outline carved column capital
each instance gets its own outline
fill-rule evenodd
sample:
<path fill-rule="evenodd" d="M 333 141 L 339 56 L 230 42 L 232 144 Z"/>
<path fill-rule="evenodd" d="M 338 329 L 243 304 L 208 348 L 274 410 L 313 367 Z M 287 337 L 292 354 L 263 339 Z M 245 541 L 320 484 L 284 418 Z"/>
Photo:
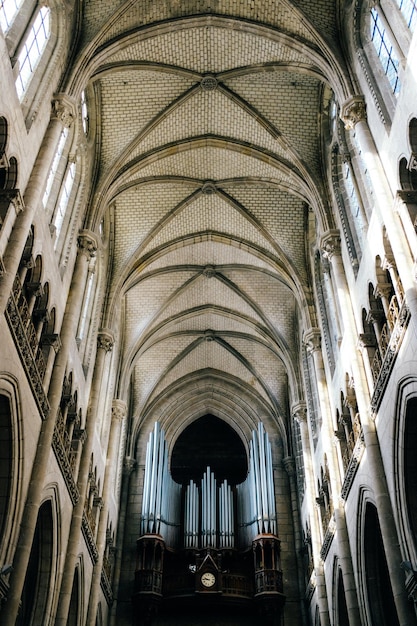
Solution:
<path fill-rule="evenodd" d="M 292 413 L 293 419 L 297 421 L 300 424 L 307 421 L 307 407 L 305 402 L 299 402 L 292 407 Z"/>
<path fill-rule="evenodd" d="M 417 170 L 417 152 L 413 152 L 415 151 L 411 152 L 409 160 L 407 166 L 410 171 L 415 170 Z"/>
<path fill-rule="evenodd" d="M 307 352 L 311 354 L 316 351 L 321 350 L 321 334 L 320 329 L 316 327 L 313 327 L 303 332 L 303 342 L 306 348 Z"/>
<path fill-rule="evenodd" d="M 136 469 L 137 464 L 136 460 L 132 457 L 125 457 L 123 461 L 123 473 L 128 476 L 129 475 Z"/>
<path fill-rule="evenodd" d="M 340 233 L 338 229 L 332 229 L 323 234 L 320 243 L 320 247 L 324 258 L 331 260 L 335 254 L 340 254 L 341 248 L 341 240 Z"/>
<path fill-rule="evenodd" d="M 55 119 L 61 122 L 64 127 L 70 128 L 76 118 L 77 112 L 76 104 L 72 98 L 66 94 L 60 93 L 62 94 L 57 94 L 52 102 L 52 108 L 51 119 Z"/>
<path fill-rule="evenodd" d="M 123 419 L 126 415 L 127 411 L 127 407 L 126 403 L 122 400 L 118 399 L 113 399 L 112 404 L 112 418 L 119 422 L 123 420 Z"/>
<path fill-rule="evenodd" d="M 111 351 L 113 347 L 114 343 L 114 336 L 112 331 L 108 329 L 100 329 L 97 338 L 97 345 L 99 349 L 103 349 L 107 352 Z"/>
<path fill-rule="evenodd" d="M 349 130 L 353 130 L 356 124 L 362 121 L 366 121 L 367 117 L 366 112 L 366 104 L 363 96 L 357 95 L 359 96 L 354 96 L 347 100 L 341 107 L 341 111 L 340 116 L 345 125 L 345 129 Z"/>
<path fill-rule="evenodd" d="M 379 297 L 388 299 L 390 296 L 392 288 L 392 286 L 390 283 L 386 283 L 378 282 L 375 287 L 374 290 L 374 295 L 377 299 Z"/>
<path fill-rule="evenodd" d="M 98 239 L 95 233 L 91 231 L 87 230 L 80 230 L 78 237 L 78 242 L 79 252 L 85 255 L 89 259 L 93 258 L 97 252 L 98 246 Z"/>
<path fill-rule="evenodd" d="M 295 468 L 296 470 L 295 464 L 295 460 L 293 456 L 288 456 L 283 459 L 283 464 L 284 468 L 289 476 L 291 477 L 295 476 Z"/>

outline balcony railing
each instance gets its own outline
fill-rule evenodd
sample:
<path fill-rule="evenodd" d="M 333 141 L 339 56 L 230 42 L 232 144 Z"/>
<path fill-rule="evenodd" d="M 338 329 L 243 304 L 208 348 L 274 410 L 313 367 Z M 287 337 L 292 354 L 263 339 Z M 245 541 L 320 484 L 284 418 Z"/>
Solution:
<path fill-rule="evenodd" d="M 393 367 L 409 322 L 410 316 L 410 311 L 404 299 L 400 308 L 397 299 L 395 295 L 391 300 L 389 307 L 388 321 L 381 334 L 381 345 L 376 350 L 371 366 L 372 374 L 375 386 L 371 402 L 372 410 L 375 412 L 378 408 Z M 391 330 L 388 329 L 391 324 Z"/>
<path fill-rule="evenodd" d="M 49 410 L 49 404 L 43 386 L 43 379 L 46 367 L 45 361 L 41 350 L 39 346 L 39 341 L 28 307 L 26 299 L 22 292 L 22 286 L 18 276 L 16 276 L 11 294 L 8 301 L 6 309 L 6 317 L 11 331 L 29 382 L 43 420 L 47 417 Z"/>

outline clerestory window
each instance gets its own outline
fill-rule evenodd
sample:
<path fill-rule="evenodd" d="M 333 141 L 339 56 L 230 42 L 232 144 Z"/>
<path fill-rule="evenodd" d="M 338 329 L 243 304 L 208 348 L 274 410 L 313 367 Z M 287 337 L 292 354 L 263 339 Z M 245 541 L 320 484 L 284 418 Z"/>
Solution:
<path fill-rule="evenodd" d="M 2 30 L 5 35 L 10 27 L 19 10 L 23 0 L 2 0 L 0 4 L 0 25 Z"/>
<path fill-rule="evenodd" d="M 370 31 L 371 38 L 384 72 L 387 77 L 393 93 L 398 96 L 401 86 L 399 78 L 399 59 L 394 48 L 377 10 L 374 7 L 371 11 Z"/>
<path fill-rule="evenodd" d="M 27 35 L 17 59 L 19 69 L 16 81 L 16 87 L 18 95 L 21 101 L 24 95 L 44 51 L 50 35 L 50 9 L 47 7 L 41 7 L 28 31 Z"/>
<path fill-rule="evenodd" d="M 416 0 L 396 0 L 399 8 L 404 18 L 407 25 L 411 32 L 414 32 L 417 22 L 417 4 Z"/>
<path fill-rule="evenodd" d="M 67 127 L 64 127 L 61 133 L 56 153 L 55 154 L 48 177 L 45 190 L 43 197 L 43 204 L 46 208 L 53 184 L 55 179 L 64 149 L 66 141 L 69 131 Z"/>
<path fill-rule="evenodd" d="M 76 166 L 74 162 L 72 162 L 69 167 L 65 178 L 59 202 L 53 224 L 55 228 L 55 248 L 57 248 L 58 241 L 64 221 L 70 197 L 74 182 Z"/>

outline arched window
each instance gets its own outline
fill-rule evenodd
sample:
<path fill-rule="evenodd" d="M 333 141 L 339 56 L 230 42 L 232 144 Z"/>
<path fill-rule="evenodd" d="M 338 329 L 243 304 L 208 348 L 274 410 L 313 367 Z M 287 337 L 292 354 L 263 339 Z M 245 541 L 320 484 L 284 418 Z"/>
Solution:
<path fill-rule="evenodd" d="M 66 141 L 68 136 L 69 130 L 67 127 L 64 127 L 61 133 L 57 148 L 48 176 L 46 186 L 43 197 L 43 204 L 46 208 L 51 192 L 52 188 L 58 169 L 64 149 Z"/>
<path fill-rule="evenodd" d="M 47 44 L 50 34 L 50 9 L 47 7 L 41 7 L 37 13 L 34 20 L 31 25 L 24 41 L 17 59 L 19 65 L 18 74 L 16 81 L 16 87 L 19 98 L 21 100 L 29 84 Z"/>
<path fill-rule="evenodd" d="M 85 135 L 87 135 L 88 134 L 89 126 L 88 109 L 87 104 L 87 100 L 85 91 L 83 90 L 81 94 L 81 116 L 82 124 Z"/>
<path fill-rule="evenodd" d="M 0 25 L 2 30 L 5 35 L 10 27 L 19 10 L 23 0 L 2 0 L 0 8 Z"/>
<path fill-rule="evenodd" d="M 399 8 L 402 14 L 409 29 L 414 32 L 416 26 L 417 20 L 417 5 L 416 0 L 396 0 Z"/>
<path fill-rule="evenodd" d="M 65 177 L 60 196 L 53 220 L 53 225 L 55 228 L 55 249 L 57 248 L 59 239 L 64 222 L 68 205 L 73 187 L 76 169 L 76 165 L 73 161 L 69 166 Z"/>
<path fill-rule="evenodd" d="M 399 77 L 399 65 L 400 61 L 389 34 L 384 25 L 380 14 L 376 7 L 371 9 L 370 32 L 372 41 L 383 70 L 387 77 L 393 93 L 397 97 L 401 88 Z"/>

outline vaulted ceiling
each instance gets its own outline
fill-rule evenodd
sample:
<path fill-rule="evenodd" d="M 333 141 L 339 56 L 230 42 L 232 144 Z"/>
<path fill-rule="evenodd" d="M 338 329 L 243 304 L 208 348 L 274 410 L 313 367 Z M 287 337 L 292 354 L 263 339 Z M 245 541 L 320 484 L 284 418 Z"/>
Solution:
<path fill-rule="evenodd" d="M 298 398 L 301 384 L 300 336 L 303 329 L 316 325 L 312 303 L 310 248 L 318 231 L 333 227 L 328 215 L 322 155 L 322 126 L 327 114 L 331 88 L 341 101 L 347 94 L 338 31 L 337 1 L 291 2 L 287 0 L 101 1 L 85 2 L 79 60 L 70 79 L 74 91 L 88 85 L 90 125 L 94 132 L 96 166 L 89 227 L 96 228 L 103 217 L 108 231 L 110 260 L 106 306 L 107 326 L 119 329 L 120 393 L 130 386 L 137 431 L 146 420 L 160 419 L 174 434 L 199 417 L 209 413 L 250 428 L 256 415 L 276 422 L 285 443 L 288 406 Z"/>

